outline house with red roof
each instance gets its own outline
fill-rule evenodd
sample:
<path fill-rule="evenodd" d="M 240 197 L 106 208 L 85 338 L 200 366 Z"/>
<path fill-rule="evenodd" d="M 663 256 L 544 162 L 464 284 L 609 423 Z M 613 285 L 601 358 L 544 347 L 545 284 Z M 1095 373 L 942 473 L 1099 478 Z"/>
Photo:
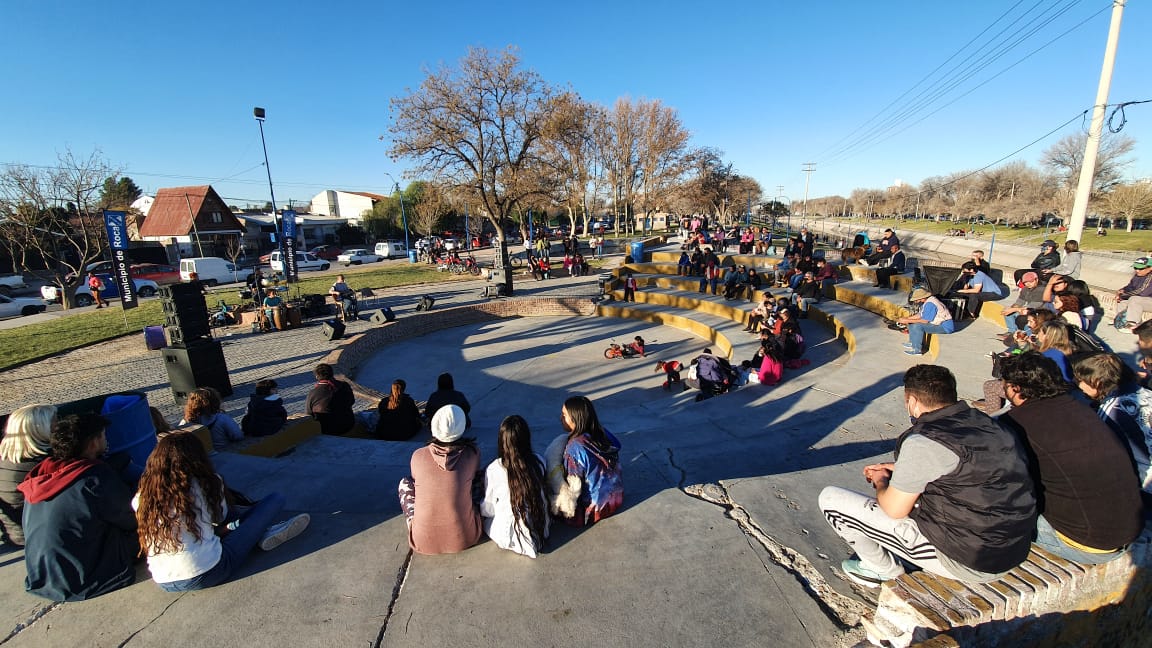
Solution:
<path fill-rule="evenodd" d="M 217 256 L 230 259 L 241 242 L 246 228 L 210 185 L 163 188 L 158 191 L 143 223 L 138 229 L 141 240 L 159 241 L 167 245 L 178 246 L 181 257 L 200 256 Z"/>

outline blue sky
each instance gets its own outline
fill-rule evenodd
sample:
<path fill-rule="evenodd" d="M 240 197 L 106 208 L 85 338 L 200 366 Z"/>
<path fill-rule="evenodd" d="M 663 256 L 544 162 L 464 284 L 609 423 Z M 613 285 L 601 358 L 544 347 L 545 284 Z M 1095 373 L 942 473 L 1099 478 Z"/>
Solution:
<path fill-rule="evenodd" d="M 253 105 L 269 111 L 265 131 L 277 202 L 306 201 L 324 187 L 385 192 L 407 167 L 386 158 L 387 143 L 377 140 L 390 127 L 389 99 L 420 83 L 426 68 L 455 63 L 472 44 L 496 49 L 515 44 L 525 65 L 554 85 L 572 88 L 588 99 L 609 105 L 621 96 L 655 98 L 677 109 L 695 145 L 717 147 L 743 173 L 757 178 L 770 196 L 779 184 L 793 201 L 803 198 L 803 162 L 817 162 L 809 193 L 813 197 L 986 166 L 1053 130 L 1094 102 L 1111 11 L 1109 0 L 813 2 L 454 2 L 415 3 L 355 2 L 79 2 L 59 0 L 7 0 L 0 7 L 6 37 L 0 41 L 0 76 L 7 86 L 0 107 L 0 163 L 52 164 L 65 146 L 82 155 L 97 147 L 148 192 L 167 186 L 210 183 L 231 203 L 262 202 L 269 198 Z M 1019 18 L 1035 5 L 1066 12 L 925 111 L 942 110 L 906 129 L 836 156 L 837 144 L 890 104 L 1005 13 Z M 1152 9 L 1146 1 L 1127 3 L 1109 102 L 1152 100 Z M 1152 177 L 1152 104 L 1129 106 L 1124 132 L 1138 141 L 1130 177 Z M 1035 164 L 1046 146 L 1088 124 L 1078 119 L 1014 157 Z M 957 97 L 1085 19 L 1080 27 L 961 99 Z"/>

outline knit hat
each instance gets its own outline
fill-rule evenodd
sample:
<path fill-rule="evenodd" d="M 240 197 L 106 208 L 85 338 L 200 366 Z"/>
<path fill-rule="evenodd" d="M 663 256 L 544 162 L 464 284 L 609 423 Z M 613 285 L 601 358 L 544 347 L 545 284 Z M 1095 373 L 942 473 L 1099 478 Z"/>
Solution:
<path fill-rule="evenodd" d="M 910 296 L 910 301 L 917 301 L 922 299 L 926 299 L 932 296 L 930 292 L 923 288 L 918 288 L 913 290 Z"/>
<path fill-rule="evenodd" d="M 1036 272 L 1027 272 L 1022 275 L 1021 282 L 1038 281 L 1039 278 Z"/>
<path fill-rule="evenodd" d="M 441 443 L 451 443 L 460 439 L 466 428 L 466 415 L 458 405 L 450 404 L 439 408 L 434 415 L 430 424 L 432 436 Z"/>

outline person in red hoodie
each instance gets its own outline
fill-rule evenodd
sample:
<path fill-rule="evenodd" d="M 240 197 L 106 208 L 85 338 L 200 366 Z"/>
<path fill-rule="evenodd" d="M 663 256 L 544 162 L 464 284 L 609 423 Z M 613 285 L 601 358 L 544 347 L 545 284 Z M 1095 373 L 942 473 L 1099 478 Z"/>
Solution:
<path fill-rule="evenodd" d="M 136 518 L 130 504 L 133 492 L 112 467 L 101 460 L 107 450 L 105 431 L 109 421 L 95 414 L 65 416 L 55 423 L 51 437 L 52 454 L 38 465 L 18 487 L 25 498 L 24 525 L 25 535 L 26 589 L 29 593 L 56 601 L 76 601 L 85 600 L 133 584 L 135 576 L 134 560 L 139 552 Z"/>

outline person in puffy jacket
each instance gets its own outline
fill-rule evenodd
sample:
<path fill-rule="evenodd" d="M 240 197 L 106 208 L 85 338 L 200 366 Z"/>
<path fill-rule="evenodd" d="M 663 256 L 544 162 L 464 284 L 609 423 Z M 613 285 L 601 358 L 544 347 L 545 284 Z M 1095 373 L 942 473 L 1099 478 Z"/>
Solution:
<path fill-rule="evenodd" d="M 278 385 L 275 380 L 268 379 L 257 382 L 255 391 L 250 397 L 247 411 L 241 421 L 241 429 L 246 436 L 266 436 L 274 434 L 280 431 L 286 423 L 288 416 L 281 397 L 277 392 Z"/>

